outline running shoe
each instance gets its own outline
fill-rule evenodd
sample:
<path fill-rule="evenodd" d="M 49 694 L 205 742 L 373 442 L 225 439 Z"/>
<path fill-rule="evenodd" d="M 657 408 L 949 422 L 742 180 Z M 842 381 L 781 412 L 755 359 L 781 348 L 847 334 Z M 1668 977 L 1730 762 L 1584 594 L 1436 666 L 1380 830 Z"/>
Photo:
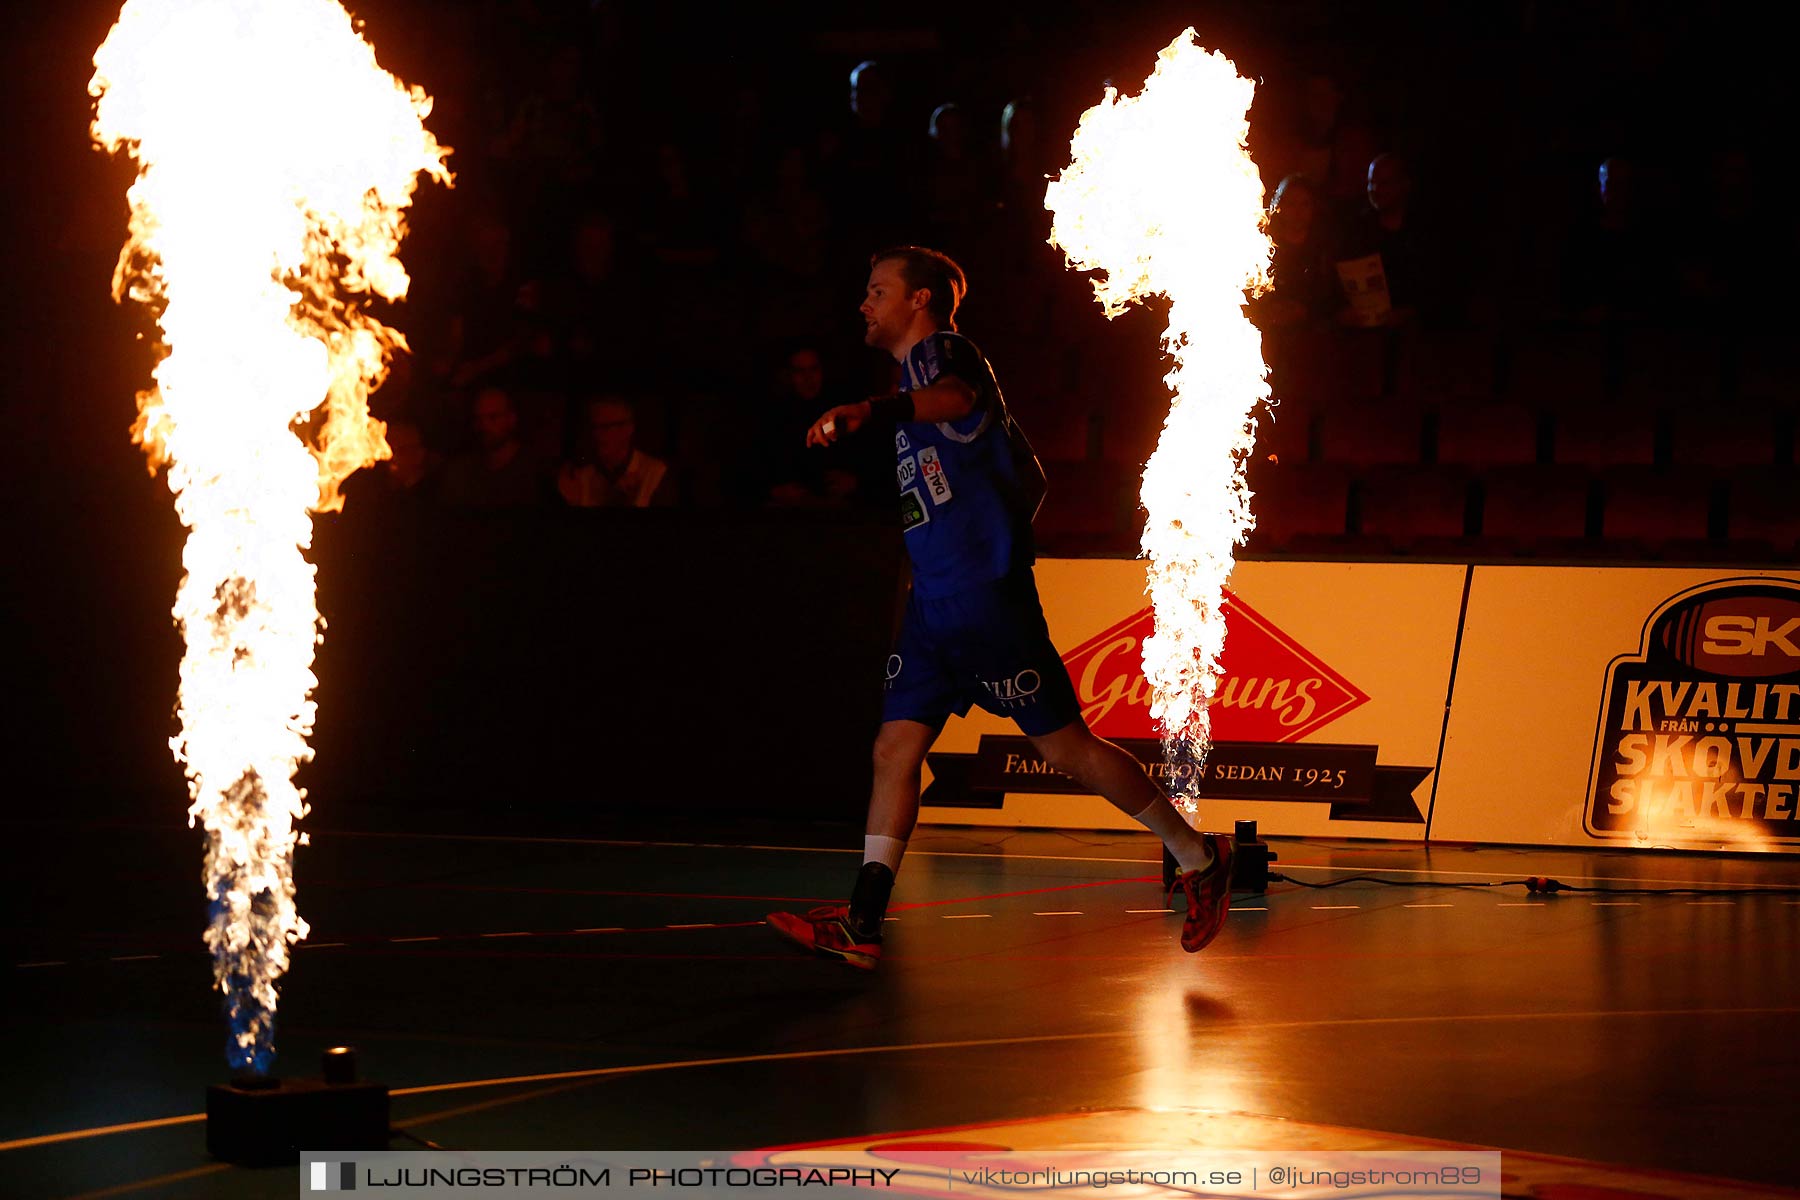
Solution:
<path fill-rule="evenodd" d="M 1187 907 L 1180 939 L 1182 948 L 1190 953 L 1199 951 L 1211 942 L 1225 923 L 1231 896 L 1233 841 L 1229 834 L 1203 833 L 1214 854 L 1213 862 L 1203 869 L 1179 872 L 1170 891 L 1170 899 L 1178 891 L 1185 896 Z"/>
<path fill-rule="evenodd" d="M 766 915 L 765 921 L 775 932 L 806 949 L 825 957 L 837 958 L 863 970 L 873 970 L 881 957 L 881 939 L 878 932 L 873 938 L 858 934 L 849 918 L 847 904 L 815 907 L 803 917 L 792 913 L 778 912 Z"/>

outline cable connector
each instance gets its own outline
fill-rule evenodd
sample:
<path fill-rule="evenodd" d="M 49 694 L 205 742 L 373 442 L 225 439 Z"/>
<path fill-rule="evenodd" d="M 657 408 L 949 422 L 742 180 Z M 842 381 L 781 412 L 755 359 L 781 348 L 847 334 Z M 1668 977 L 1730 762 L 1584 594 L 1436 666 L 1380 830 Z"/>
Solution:
<path fill-rule="evenodd" d="M 1553 894 L 1560 891 L 1568 890 L 1566 885 L 1551 877 L 1533 876 L 1527 878 L 1525 882 L 1529 893 L 1534 895 L 1541 894 Z"/>

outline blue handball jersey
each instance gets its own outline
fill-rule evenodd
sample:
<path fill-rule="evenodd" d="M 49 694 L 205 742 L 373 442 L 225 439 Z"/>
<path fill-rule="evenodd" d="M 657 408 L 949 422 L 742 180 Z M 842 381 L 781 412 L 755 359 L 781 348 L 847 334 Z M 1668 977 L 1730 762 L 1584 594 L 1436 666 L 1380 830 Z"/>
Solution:
<path fill-rule="evenodd" d="M 951 375 L 971 385 L 977 397 L 973 410 L 958 422 L 902 422 L 896 429 L 897 473 L 906 546 L 913 566 L 913 587 L 919 596 L 936 598 L 997 580 L 1033 563 L 1030 523 L 1032 501 L 1020 481 L 1005 404 L 989 365 L 974 344 L 958 333 L 939 330 L 915 345 L 903 362 L 900 390 L 905 393 Z"/>

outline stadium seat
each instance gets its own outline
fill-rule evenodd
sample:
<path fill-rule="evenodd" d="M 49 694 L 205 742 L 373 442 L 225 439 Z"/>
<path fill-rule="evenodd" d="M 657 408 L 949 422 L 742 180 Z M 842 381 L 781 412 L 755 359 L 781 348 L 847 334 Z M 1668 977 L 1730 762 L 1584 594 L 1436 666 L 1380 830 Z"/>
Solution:
<path fill-rule="evenodd" d="M 1708 476 L 1690 471 L 1623 466 L 1607 472 L 1602 478 L 1601 534 L 1608 554 L 1626 557 L 1705 557 L 1694 552 L 1708 543 L 1713 485 Z"/>
<path fill-rule="evenodd" d="M 1339 329 L 1329 342 L 1334 383 L 1333 396 L 1339 403 L 1368 401 L 1387 394 L 1399 335 L 1395 331 Z"/>
<path fill-rule="evenodd" d="M 1452 547 L 1468 534 L 1470 472 L 1460 467 L 1381 468 L 1364 474 L 1357 489 L 1358 530 L 1362 535 L 1382 538 L 1397 552 L 1418 552 L 1427 546 L 1439 551 Z"/>
<path fill-rule="evenodd" d="M 1577 467 L 1536 466 L 1493 469 L 1484 473 L 1480 485 L 1482 499 L 1480 532 L 1485 542 L 1502 554 L 1553 553 L 1576 547 L 1587 537 L 1590 475 Z"/>
<path fill-rule="evenodd" d="M 1263 554 L 1292 549 L 1295 539 L 1310 536 L 1341 537 L 1347 533 L 1348 494 L 1352 476 L 1348 468 L 1335 464 L 1272 463 L 1265 459 L 1252 461 L 1247 472 L 1253 496 L 1252 507 L 1257 523 L 1249 544 L 1251 550 Z"/>
<path fill-rule="evenodd" d="M 1033 527 L 1040 550 L 1049 555 L 1080 555 L 1135 548 L 1139 531 L 1136 513 L 1139 473 L 1120 464 L 1102 460 L 1043 460 L 1049 490 Z"/>
<path fill-rule="evenodd" d="M 1398 394 L 1416 397 L 1426 403 L 1447 406 L 1451 402 L 1490 401 L 1496 390 L 1496 348 L 1491 332 L 1481 328 L 1460 329 L 1410 331 L 1399 339 L 1395 383 Z"/>
<path fill-rule="evenodd" d="M 1608 338 L 1603 330 L 1591 328 L 1540 328 L 1515 335 L 1503 352 L 1506 399 L 1539 410 L 1557 410 L 1594 404 L 1610 394 L 1612 370 Z"/>
<path fill-rule="evenodd" d="M 1324 329 L 1303 327 L 1268 331 L 1264 336 L 1264 357 L 1271 370 L 1270 381 L 1272 392 L 1278 402 L 1316 410 L 1337 400 L 1331 348 L 1334 331 Z"/>
<path fill-rule="evenodd" d="M 1791 443 L 1784 455 L 1781 445 L 1782 425 L 1776 412 L 1764 407 L 1735 405 L 1728 408 L 1709 405 L 1678 409 L 1671 414 L 1671 460 L 1675 465 L 1728 471 L 1743 468 L 1768 468 L 1790 459 Z"/>
<path fill-rule="evenodd" d="M 1629 330 L 1618 335 L 1618 399 L 1626 405 L 1651 408 L 1718 404 L 1722 392 L 1723 354 L 1717 337 L 1707 331 L 1678 327 Z"/>
<path fill-rule="evenodd" d="M 1425 423 L 1423 406 L 1413 400 L 1391 398 L 1367 403 L 1337 406 L 1320 413 L 1318 420 L 1318 448 L 1321 461 L 1365 466 L 1415 464 L 1422 462 Z"/>
<path fill-rule="evenodd" d="M 1800 492 L 1800 475 L 1790 468 L 1773 468 L 1760 471 L 1741 473 L 1729 481 L 1725 503 L 1725 527 L 1728 543 L 1741 558 L 1764 561 L 1793 562 L 1800 538 L 1800 505 L 1795 502 Z"/>
<path fill-rule="evenodd" d="M 1526 465 L 1536 463 L 1538 456 L 1538 415 L 1525 406 L 1511 403 L 1451 402 L 1440 407 L 1437 420 L 1436 459 L 1439 464 L 1494 465 Z"/>
<path fill-rule="evenodd" d="M 1555 463 L 1605 468 L 1629 465 L 1652 465 L 1655 461 L 1657 415 L 1652 411 L 1608 405 L 1566 409 L 1554 415 L 1551 434 L 1551 458 Z"/>
<path fill-rule="evenodd" d="M 1311 440 L 1314 421 L 1313 414 L 1302 404 L 1291 400 L 1275 405 L 1259 406 L 1256 416 L 1256 436 L 1253 452 L 1254 457 L 1265 459 L 1273 455 L 1281 463 L 1302 463 L 1311 458 Z"/>
<path fill-rule="evenodd" d="M 1800 381 L 1794 373 L 1792 346 L 1788 338 L 1769 334 L 1748 333 L 1736 344 L 1733 355 L 1736 394 L 1741 400 L 1791 412 L 1800 402 Z"/>
<path fill-rule="evenodd" d="M 1053 391 L 1042 394 L 1014 393 L 1029 398 L 1023 401 L 1008 397 L 1008 405 L 1039 457 L 1044 460 L 1072 461 L 1095 457 L 1095 440 L 1104 438 L 1104 413 L 1084 395 Z"/>

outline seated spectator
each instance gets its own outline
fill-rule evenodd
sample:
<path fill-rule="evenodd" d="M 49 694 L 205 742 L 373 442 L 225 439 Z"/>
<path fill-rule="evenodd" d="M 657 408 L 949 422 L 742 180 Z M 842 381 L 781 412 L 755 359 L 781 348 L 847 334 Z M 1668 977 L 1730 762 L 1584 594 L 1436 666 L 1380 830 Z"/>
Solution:
<path fill-rule="evenodd" d="M 647 297 L 660 318 L 650 326 L 656 350 L 667 357 L 658 385 L 704 391 L 717 384 L 721 363 L 730 361 L 740 351 L 743 324 L 749 315 L 744 306 L 730 304 L 724 281 L 732 265 L 724 259 L 726 211 L 684 149 L 673 141 L 664 141 L 655 149 L 653 174 L 639 186 L 641 207 L 634 220 L 649 267 Z M 690 352 L 694 329 L 705 329 L 718 354 L 697 356 Z"/>
<path fill-rule="evenodd" d="M 665 140 L 655 148 L 652 174 L 643 184 L 643 206 L 636 223 L 653 260 L 663 268 L 681 271 L 705 271 L 718 265 L 722 254 L 721 215 L 714 198 L 697 178 L 687 152 L 673 140 Z"/>
<path fill-rule="evenodd" d="M 1305 175 L 1289 175 L 1277 186 L 1269 208 L 1269 230 L 1274 246 L 1271 273 L 1272 289 L 1252 302 L 1250 312 L 1255 323 L 1264 330 L 1293 327 L 1331 316 L 1338 306 L 1339 291 L 1328 249 L 1317 186 Z"/>
<path fill-rule="evenodd" d="M 746 443 L 753 448 L 743 489 L 752 502 L 772 507 L 845 506 L 869 494 L 874 461 L 868 438 L 850 437 L 823 449 L 805 447 L 806 432 L 820 415 L 846 399 L 828 392 L 822 358 L 817 348 L 809 343 L 797 343 L 785 354 L 770 401 L 748 415 L 753 424 Z M 888 460 L 886 445 L 873 447 L 880 456 L 880 474 L 885 478 Z"/>
<path fill-rule="evenodd" d="M 582 461 L 565 463 L 557 473 L 557 489 L 566 503 L 573 507 L 639 508 L 672 505 L 675 501 L 676 485 L 667 463 L 636 448 L 635 414 L 630 403 L 620 396 L 601 395 L 587 403 L 587 440 Z"/>
<path fill-rule="evenodd" d="M 1352 223 L 1333 259 L 1344 302 L 1339 314 L 1342 323 L 1359 327 L 1397 326 L 1412 322 L 1422 309 L 1434 309 L 1438 303 L 1436 251 L 1420 228 L 1412 207 L 1413 181 L 1409 166 L 1398 154 L 1387 153 L 1376 156 L 1368 165 L 1368 208 Z"/>
<path fill-rule="evenodd" d="M 593 209 L 580 218 L 572 235 L 568 269 L 545 286 L 544 324 L 546 344 L 536 349 L 548 354 L 556 381 L 562 389 L 578 393 L 597 379 L 616 379 L 641 360 L 645 341 L 651 333 L 647 304 L 639 281 L 620 264 L 615 223 L 608 214 Z"/>
<path fill-rule="evenodd" d="M 930 141 L 922 182 L 925 214 L 931 230 L 939 242 L 966 243 L 968 234 L 986 213 L 988 190 L 983 163 L 978 159 L 971 142 L 966 115 L 956 103 L 944 103 L 933 110 L 928 128 Z"/>
<path fill-rule="evenodd" d="M 512 187 L 525 193 L 531 212 L 561 203 L 563 197 L 581 194 L 593 186 L 605 138 L 600 112 L 587 90 L 580 46 L 562 43 L 549 47 L 534 73 L 536 85 L 512 110 L 506 125 L 490 146 L 491 157 L 513 174 Z"/>
<path fill-rule="evenodd" d="M 1702 311 L 1756 322 L 1765 315 L 1758 291 L 1762 281 L 1778 273 L 1769 271 L 1769 255 L 1751 250 L 1770 241 L 1763 231 L 1770 226 L 1759 216 L 1752 163 L 1742 149 L 1729 148 L 1714 152 L 1699 213 L 1690 225 L 1682 279 L 1685 298 Z"/>
<path fill-rule="evenodd" d="M 1352 115 L 1350 99 L 1343 84 L 1334 75 L 1316 70 L 1303 78 L 1298 89 L 1289 84 L 1272 94 L 1275 110 L 1261 128 L 1253 124 L 1252 135 L 1264 143 L 1256 161 L 1265 165 L 1273 179 L 1299 173 L 1314 181 L 1323 213 L 1348 213 L 1361 204 L 1368 164 L 1377 149 L 1369 128 Z"/>
<path fill-rule="evenodd" d="M 422 512 L 430 506 L 441 469 L 440 457 L 427 448 L 418 425 L 406 420 L 389 420 L 386 425 L 386 440 L 392 454 L 386 460 L 352 474 L 343 487 L 347 506 L 377 514 L 376 520 L 384 520 L 396 515 Z"/>
<path fill-rule="evenodd" d="M 479 220 L 470 239 L 468 267 L 451 315 L 446 357 L 436 365 L 436 372 L 455 390 L 491 385 L 498 387 L 510 381 L 512 368 L 528 347 L 531 332 L 527 312 L 535 290 L 517 269 L 509 227 L 496 217 Z"/>
<path fill-rule="evenodd" d="M 440 497 L 447 507 L 470 510 L 520 509 L 541 506 L 549 498 L 545 476 L 525 450 L 518 431 L 519 418 L 510 395 L 498 387 L 483 388 L 474 401 L 474 426 L 479 448 L 451 460 L 444 469 Z"/>
<path fill-rule="evenodd" d="M 768 164 L 777 158 L 779 150 L 763 90 L 753 82 L 739 79 L 734 86 L 709 156 L 715 160 L 718 180 L 726 194 L 733 197 L 747 195 L 761 183 Z"/>
<path fill-rule="evenodd" d="M 1643 218 L 1637 170 L 1633 160 L 1614 155 L 1601 163 L 1596 174 L 1596 206 L 1574 232 L 1565 255 L 1563 287 L 1566 306 L 1578 316 L 1595 321 L 1638 316 L 1661 308 L 1664 297 L 1664 263 L 1670 247 L 1658 244 Z"/>
<path fill-rule="evenodd" d="M 1007 103 L 1002 112 L 1000 132 L 1001 169 L 1000 202 L 1004 209 L 1020 209 L 1020 215 L 1035 218 L 1044 215 L 1044 198 L 1048 176 L 1054 168 L 1046 160 L 1040 134 L 1041 129 L 1036 102 L 1028 97 L 1020 97 Z"/>
<path fill-rule="evenodd" d="M 907 187 L 917 174 L 916 139 L 903 132 L 898 110 L 899 85 L 894 68 L 871 59 L 858 64 L 850 74 L 849 117 L 826 137 L 825 181 L 830 207 L 839 224 L 835 237 L 844 245 L 887 244 L 905 234 L 913 198 Z"/>
<path fill-rule="evenodd" d="M 1061 169 L 1057 147 L 1044 138 L 1041 112 L 1035 99 L 1020 96 L 1008 102 L 1002 110 L 998 133 L 998 154 L 993 168 L 989 202 L 993 220 L 989 224 L 996 243 L 985 247 L 991 268 L 1018 272 L 1047 245 L 1052 215 L 1043 207 L 1048 180 Z"/>
<path fill-rule="evenodd" d="M 803 147 L 791 146 L 782 151 L 773 163 L 773 178 L 746 203 L 741 237 L 765 290 L 751 334 L 763 342 L 795 336 L 804 330 L 823 328 L 838 313 L 826 277 L 831 219 L 822 189 L 816 184 L 810 160 Z"/>

